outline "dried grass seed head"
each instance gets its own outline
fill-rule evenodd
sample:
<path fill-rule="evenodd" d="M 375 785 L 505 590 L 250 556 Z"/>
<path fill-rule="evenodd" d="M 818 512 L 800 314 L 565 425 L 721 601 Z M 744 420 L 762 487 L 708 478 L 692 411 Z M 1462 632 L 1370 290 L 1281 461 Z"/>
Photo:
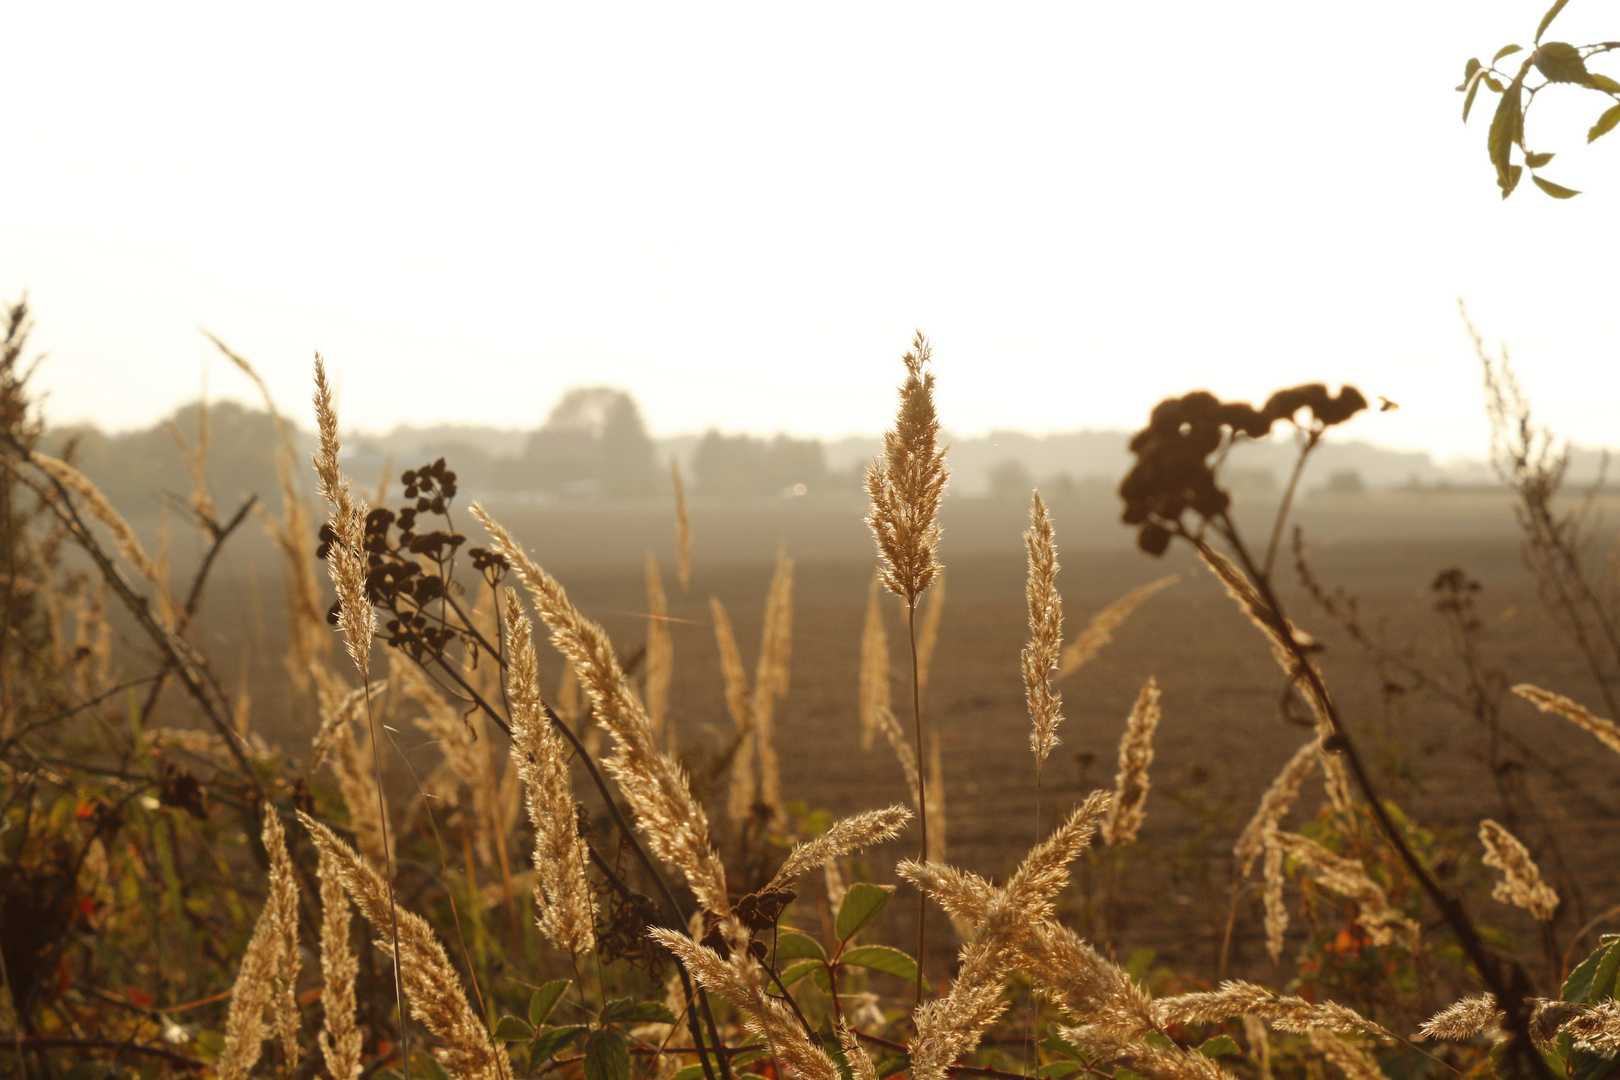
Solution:
<path fill-rule="evenodd" d="M 900 402 L 894 426 L 884 434 L 884 453 L 867 469 L 866 484 L 872 508 L 867 521 L 873 532 L 880 557 L 879 570 L 885 587 L 914 606 L 941 570 L 936 551 L 941 535 L 938 516 L 949 472 L 944 463 L 945 449 L 938 444 L 939 424 L 934 401 L 934 375 L 925 369 L 932 356 L 927 340 L 919 331 L 904 359 L 909 376 L 899 392 Z"/>
<path fill-rule="evenodd" d="M 1031 744 L 1039 769 L 1059 741 L 1056 732 L 1062 720 L 1060 695 L 1053 689 L 1053 678 L 1060 659 L 1062 643 L 1062 601 L 1056 586 L 1058 566 L 1053 523 L 1038 490 L 1033 496 L 1030 513 L 1031 527 L 1024 535 L 1028 556 L 1027 598 L 1030 638 L 1021 655 L 1021 668 L 1032 725 Z"/>
<path fill-rule="evenodd" d="M 1558 895 L 1542 878 L 1538 867 L 1523 844 L 1505 828 L 1491 819 L 1483 819 L 1480 826 L 1479 837 L 1485 850 L 1483 862 L 1488 866 L 1502 871 L 1504 877 L 1493 886 L 1492 899 L 1526 909 L 1540 922 L 1550 922 L 1554 916 L 1559 903 Z"/>

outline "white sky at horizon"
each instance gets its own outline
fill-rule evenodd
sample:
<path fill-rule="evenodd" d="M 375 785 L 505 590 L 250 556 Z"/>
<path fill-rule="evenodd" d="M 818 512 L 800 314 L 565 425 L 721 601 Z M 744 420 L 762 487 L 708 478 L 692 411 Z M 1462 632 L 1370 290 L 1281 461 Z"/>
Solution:
<path fill-rule="evenodd" d="M 956 433 L 1139 426 L 1156 400 L 1199 387 L 1250 400 L 1295 382 L 1350 382 L 1403 408 L 1358 418 L 1345 435 L 1448 457 L 1485 452 L 1478 368 L 1455 307 L 1462 296 L 1488 341 L 1506 340 L 1540 418 L 1581 444 L 1619 444 L 1620 308 L 1613 238 L 1620 219 L 1620 131 L 1587 148 L 1598 95 L 1559 87 L 1531 111 L 1530 142 L 1560 155 L 1544 174 L 1585 194 L 1560 204 L 1525 184 L 1504 204 L 1483 150 L 1493 97 L 1483 93 L 1469 126 L 1460 124 L 1462 62 L 1533 34 L 1544 0 L 1314 5 L 1270 1 L 1232 5 L 900 4 L 636 6 L 32 5 L 7 15 L 11 43 L 0 77 L 11 159 L 0 173 L 0 299 L 30 293 L 51 420 L 144 426 L 195 396 L 206 368 L 211 396 L 253 400 L 250 386 L 196 332 L 204 325 L 260 366 L 284 410 L 302 417 L 316 348 L 335 374 L 344 424 L 370 430 L 443 421 L 533 427 L 567 386 L 603 382 L 631 389 L 658 435 L 708 428 L 835 437 L 885 428 L 913 327 L 933 339 L 942 419 Z M 1581 43 L 1620 36 L 1620 11 L 1592 0 L 1573 0 L 1547 37 Z"/>

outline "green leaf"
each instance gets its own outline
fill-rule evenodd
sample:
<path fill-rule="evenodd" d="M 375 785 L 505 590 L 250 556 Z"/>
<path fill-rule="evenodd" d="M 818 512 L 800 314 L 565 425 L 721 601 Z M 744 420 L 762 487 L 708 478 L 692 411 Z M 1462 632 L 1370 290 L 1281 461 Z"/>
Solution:
<path fill-rule="evenodd" d="M 857 966 L 888 973 L 909 981 L 915 981 L 918 975 L 916 960 L 900 950 L 882 945 L 859 946 L 846 952 L 840 958 L 840 964 Z"/>
<path fill-rule="evenodd" d="M 881 886 L 865 882 L 856 882 L 849 887 L 841 904 L 835 921 L 835 931 L 840 941 L 847 941 L 874 920 L 887 904 L 894 890 L 894 886 Z"/>
<path fill-rule="evenodd" d="M 634 1003 L 628 998 L 620 998 L 609 1002 L 604 1008 L 601 1017 L 602 1023 L 657 1023 L 672 1024 L 676 1023 L 676 1017 L 667 1006 L 659 1002 L 649 1001 Z"/>
<path fill-rule="evenodd" d="M 1508 197 L 1517 186 L 1521 178 L 1522 170 L 1521 166 L 1517 165 L 1513 165 L 1509 170 L 1509 177 L 1507 186 L 1503 194 L 1504 198 Z"/>
<path fill-rule="evenodd" d="M 1550 42 L 1538 47 L 1532 58 L 1535 67 L 1551 82 L 1587 84 L 1591 81 L 1578 48 L 1562 42 Z"/>
<path fill-rule="evenodd" d="M 1616 975 L 1620 968 L 1620 935 L 1603 935 L 1597 948 L 1571 972 L 1561 991 L 1561 997 L 1564 1001 L 1592 1004 L 1614 994 Z"/>
<path fill-rule="evenodd" d="M 547 983 L 537 989 L 531 999 L 528 1011 L 529 1022 L 536 1028 L 543 1026 L 558 1002 L 571 984 L 571 980 L 565 979 Z"/>
<path fill-rule="evenodd" d="M 527 1022 L 517 1017 L 508 1015 L 500 1018 L 492 1034 L 497 1041 L 507 1042 L 526 1041 L 532 1039 L 535 1033 L 534 1027 Z"/>
<path fill-rule="evenodd" d="M 1224 1035 L 1218 1035 L 1207 1040 L 1197 1048 L 1200 1053 L 1209 1058 L 1214 1058 L 1225 1055 L 1239 1053 L 1239 1046 L 1231 1037 Z"/>
<path fill-rule="evenodd" d="M 895 1057 L 879 1063 L 875 1069 L 877 1080 L 884 1080 L 888 1077 L 909 1069 L 911 1062 L 910 1054 L 900 1054 Z"/>
<path fill-rule="evenodd" d="M 702 1064 L 698 1063 L 679 1069 L 669 1080 L 694 1080 L 705 1075 Z"/>
<path fill-rule="evenodd" d="M 534 1069 L 570 1044 L 588 1029 L 584 1025 L 569 1026 L 543 1029 L 530 1044 L 530 1068 Z"/>
<path fill-rule="evenodd" d="M 1510 155 L 1520 121 L 1520 86 L 1516 81 L 1502 96 L 1492 120 L 1488 136 L 1489 157 L 1497 172 L 1498 182 L 1503 191 L 1504 198 L 1510 193 L 1516 181 L 1510 170 Z"/>
<path fill-rule="evenodd" d="M 1083 1068 L 1081 1063 L 1073 1061 L 1063 1060 L 1040 1066 L 1037 1072 L 1037 1076 L 1043 1078 L 1050 1078 L 1066 1076 Z"/>
<path fill-rule="evenodd" d="M 593 1030 L 588 1036 L 584 1058 L 584 1073 L 586 1080 L 630 1080 L 631 1066 L 627 1043 L 620 1033 L 610 1028 Z"/>
<path fill-rule="evenodd" d="M 1556 199 L 1569 199 L 1581 193 L 1576 190 L 1567 188 L 1546 180 L 1539 176 L 1531 176 L 1534 183 L 1547 194 Z"/>
<path fill-rule="evenodd" d="M 1612 106 L 1603 113 L 1589 131 L 1588 136 L 1588 144 L 1620 125 L 1620 104 Z"/>
<path fill-rule="evenodd" d="M 1542 36 L 1550 24 L 1567 4 L 1568 0 L 1557 0 L 1544 15 L 1537 29 L 1534 41 L 1538 44 Z"/>
<path fill-rule="evenodd" d="M 1466 81 L 1465 86 L 1458 89 L 1466 89 L 1466 95 L 1462 118 L 1465 124 L 1467 121 L 1480 84 L 1488 79 L 1483 68 L 1474 73 L 1472 77 Z"/>
<path fill-rule="evenodd" d="M 777 963 L 802 959 L 813 959 L 822 960 L 826 959 L 826 954 L 821 944 L 809 935 L 795 931 L 783 930 L 778 933 L 776 944 L 775 958 Z"/>
<path fill-rule="evenodd" d="M 1483 77 L 1486 84 L 1495 92 L 1500 93 L 1504 91 L 1504 84 L 1491 74 L 1485 73 Z"/>
<path fill-rule="evenodd" d="M 742 1050 L 732 1055 L 729 1063 L 735 1068 L 762 1058 L 768 1056 L 768 1051 L 764 1049 Z M 702 1062 L 681 1068 L 669 1080 L 696 1080 L 704 1075 Z"/>
<path fill-rule="evenodd" d="M 1076 1045 L 1060 1036 L 1055 1029 L 1049 1029 L 1047 1036 L 1040 1042 L 1040 1047 L 1053 1055 L 1064 1057 L 1079 1062 L 1086 1061 L 1086 1056 Z"/>
<path fill-rule="evenodd" d="M 1556 156 L 1552 153 L 1536 153 L 1532 154 L 1527 154 L 1525 164 L 1532 169 L 1540 168 L 1550 162 Z"/>
<path fill-rule="evenodd" d="M 1620 82 L 1603 74 L 1595 72 L 1589 72 L 1589 85 L 1595 89 L 1610 93 L 1620 93 Z"/>
<path fill-rule="evenodd" d="M 1133 951 L 1127 962 L 1127 972 L 1132 980 L 1141 980 L 1156 957 L 1156 953 L 1152 948 L 1140 947 Z"/>
<path fill-rule="evenodd" d="M 1516 44 L 1510 44 L 1502 48 L 1493 56 L 1492 60 L 1493 64 L 1507 56 L 1522 50 L 1522 47 Z"/>
<path fill-rule="evenodd" d="M 806 960 L 792 965 L 778 974 L 783 987 L 791 987 L 794 983 L 816 971 L 825 971 L 825 966 L 823 962 L 816 960 Z"/>
<path fill-rule="evenodd" d="M 1470 82 L 1482 68 L 1481 62 L 1476 58 L 1470 58 L 1465 66 L 1464 82 L 1456 88 L 1459 92 L 1465 90 Z"/>

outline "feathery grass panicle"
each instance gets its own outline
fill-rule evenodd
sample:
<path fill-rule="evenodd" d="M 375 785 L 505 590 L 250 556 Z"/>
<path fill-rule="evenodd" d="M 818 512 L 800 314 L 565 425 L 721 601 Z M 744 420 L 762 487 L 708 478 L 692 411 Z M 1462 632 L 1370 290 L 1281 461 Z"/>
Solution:
<path fill-rule="evenodd" d="M 1529 684 L 1519 684 L 1512 687 L 1513 692 L 1529 701 L 1543 711 L 1561 716 L 1587 731 L 1612 750 L 1620 754 L 1620 727 L 1610 720 L 1599 717 L 1571 699 Z"/>
<path fill-rule="evenodd" d="M 947 849 L 946 826 L 946 787 L 944 781 L 942 755 L 939 739 L 929 741 L 927 784 L 922 790 L 924 805 L 923 811 L 926 815 L 928 825 L 926 858 L 931 861 L 944 861 Z"/>
<path fill-rule="evenodd" d="M 919 766 L 914 748 L 910 744 L 898 719 L 890 708 L 884 707 L 878 713 L 879 728 L 890 744 L 901 767 L 909 788 L 913 805 L 919 814 L 924 813 Z"/>
<path fill-rule="evenodd" d="M 1154 756 L 1152 741 L 1160 716 L 1160 692 L 1154 678 L 1150 676 L 1140 692 L 1129 716 L 1119 749 L 1119 771 L 1116 778 L 1116 793 L 1102 830 L 1105 841 L 1111 846 L 1134 841 L 1145 818 L 1145 801 L 1150 788 L 1149 768 Z"/>
<path fill-rule="evenodd" d="M 795 845 L 769 883 L 768 889 L 788 887 L 800 874 L 814 867 L 874 844 L 892 839 L 899 835 L 912 816 L 911 812 L 900 806 L 892 806 L 883 810 L 864 812 L 842 819 L 821 835 Z"/>
<path fill-rule="evenodd" d="M 919 630 L 917 643 L 918 663 L 917 675 L 920 688 L 925 691 L 928 685 L 931 664 L 937 645 L 946 593 L 946 571 L 942 568 L 928 594 L 923 610 L 923 621 Z"/>
<path fill-rule="evenodd" d="M 1085 802 L 1049 838 L 1034 848 L 1004 887 L 992 891 L 988 904 L 974 917 L 972 935 L 962 949 L 956 978 L 946 996 L 920 1006 L 913 1015 L 918 1035 L 911 1047 L 913 1080 L 943 1080 L 951 1064 L 976 1047 L 983 1033 L 1004 1011 L 1003 984 L 1016 965 L 1016 946 L 1032 926 L 1049 921 L 1055 912 L 1052 899 L 1068 881 L 1067 865 L 1089 845 L 1109 796 L 1098 791 Z M 896 872 L 920 887 L 943 884 L 946 880 L 927 871 L 939 863 L 922 865 L 907 861 Z"/>
<path fill-rule="evenodd" d="M 736 949 L 729 960 L 678 931 L 655 927 L 649 929 L 649 936 L 678 958 L 702 987 L 720 996 L 738 1010 L 748 1031 L 768 1044 L 772 1054 L 802 1080 L 839 1080 L 838 1070 L 822 1049 L 808 1038 L 797 1020 L 784 1004 L 764 993 L 759 981 L 757 966 L 746 950 Z"/>
<path fill-rule="evenodd" d="M 869 590 L 867 610 L 861 644 L 860 695 L 861 743 L 863 751 L 870 751 L 876 736 L 883 727 L 881 713 L 892 708 L 890 677 L 890 659 L 882 609 L 882 584 L 880 576 L 874 575 Z"/>
<path fill-rule="evenodd" d="M 1093 659 L 1112 639 L 1113 631 L 1144 602 L 1157 592 L 1180 581 L 1179 575 L 1171 574 L 1133 589 L 1098 612 L 1078 638 L 1062 651 L 1054 681 L 1062 680 Z"/>
<path fill-rule="evenodd" d="M 675 503 L 675 528 L 677 579 L 683 594 L 690 594 L 691 567 L 690 559 L 692 540 L 690 521 L 682 477 L 677 460 L 672 456 L 670 460 L 670 470 Z"/>
<path fill-rule="evenodd" d="M 1261 986 L 1238 980 L 1226 980 L 1216 990 L 1183 994 L 1157 1000 L 1155 1004 L 1161 1023 L 1198 1024 L 1218 1023 L 1235 1016 L 1254 1017 L 1267 1021 L 1278 1030 L 1293 1033 L 1305 1033 L 1312 1030 L 1351 1031 L 1387 1038 L 1395 1037 L 1380 1025 L 1363 1017 L 1353 1009 L 1333 1002 L 1312 1002 L 1298 996 L 1278 994 Z"/>
<path fill-rule="evenodd" d="M 1263 795 L 1253 816 L 1240 834 L 1233 850 L 1242 877 L 1248 878 L 1254 863 L 1264 850 L 1266 834 L 1278 825 L 1290 810 L 1304 781 L 1321 757 L 1320 739 L 1314 738 L 1300 747 L 1274 779 Z"/>
<path fill-rule="evenodd" d="M 1027 597 L 1030 638 L 1021 655 L 1021 665 L 1028 709 L 1032 722 L 1031 745 L 1036 758 L 1037 774 L 1052 750 L 1059 742 L 1056 732 L 1062 720 L 1061 697 L 1053 688 L 1053 674 L 1058 664 L 1062 645 L 1062 602 L 1056 586 L 1057 563 L 1054 524 L 1037 490 L 1033 495 L 1030 513 L 1031 527 L 1024 534 L 1028 555 Z"/>
<path fill-rule="evenodd" d="M 1296 859 L 1318 884 L 1355 902 L 1358 908 L 1357 919 L 1376 945 L 1387 945 L 1396 942 L 1416 952 L 1420 934 L 1417 924 L 1389 904 L 1385 891 L 1369 877 L 1363 864 L 1358 860 L 1337 855 L 1310 839 L 1298 834 L 1273 830 L 1270 841 Z"/>
<path fill-rule="evenodd" d="M 291 429 L 277 407 L 265 381 L 251 363 L 206 330 L 201 332 L 257 387 L 278 437 L 274 460 L 282 496 L 282 521 L 276 521 L 260 502 L 254 506 L 282 557 L 289 622 L 289 672 L 301 690 L 312 661 L 325 656 L 330 646 L 308 537 L 314 532 L 307 500 L 293 479 L 298 458 Z"/>
<path fill-rule="evenodd" d="M 338 620 L 348 654 L 359 672 L 362 684 L 369 681 L 371 643 L 375 629 L 375 615 L 365 588 L 364 525 L 367 509 L 363 501 L 355 499 L 339 464 L 340 442 L 337 431 L 337 418 L 322 356 L 316 354 L 314 404 L 319 432 L 319 451 L 313 456 L 319 492 L 331 507 L 330 523 L 337 539 L 328 550 L 328 564 L 339 602 Z"/>
<path fill-rule="evenodd" d="M 426 919 L 412 911 L 397 910 L 399 972 L 412 1015 L 419 1020 L 443 1043 L 434 1054 L 450 1075 L 475 1080 L 513 1080 L 506 1052 L 495 1045 L 479 1016 L 468 1003 L 459 977 Z M 299 817 L 319 850 L 329 856 L 346 891 L 379 935 L 388 935 L 394 922 L 390 891 L 384 880 L 330 830 L 300 811 Z M 378 941 L 378 947 L 389 951 L 387 941 Z"/>
<path fill-rule="evenodd" d="M 1494 994 L 1485 993 L 1463 997 L 1426 1021 L 1419 1027 L 1419 1033 L 1424 1039 L 1458 1041 L 1466 1040 L 1482 1032 L 1498 1033 L 1506 1014 L 1500 1008 Z"/>
<path fill-rule="evenodd" d="M 292 989 L 297 975 L 298 891 L 279 818 L 273 807 L 265 806 L 261 837 L 270 861 L 270 883 L 267 899 L 247 946 L 232 991 L 224 1035 L 224 1044 L 216 1069 L 221 1080 L 246 1080 L 261 1057 L 263 1041 L 273 1035 L 280 1038 L 289 1056 L 289 1072 L 297 1067 L 297 1008 Z"/>
<path fill-rule="evenodd" d="M 350 905 L 340 879 L 339 865 L 327 850 L 319 849 L 317 866 L 322 912 L 320 954 L 323 983 L 321 993 L 324 1021 L 318 1040 L 327 1068 L 329 1080 L 358 1080 L 362 1066 L 362 1035 L 356 1024 L 356 1001 L 355 982 L 358 972 L 358 960 L 350 946 Z"/>
<path fill-rule="evenodd" d="M 1503 878 L 1494 885 L 1491 898 L 1529 910 L 1538 921 L 1549 922 L 1554 916 L 1559 903 L 1558 895 L 1542 878 L 1538 867 L 1523 844 L 1504 827 L 1492 819 L 1483 819 L 1480 825 L 1479 838 L 1485 849 L 1484 865 L 1503 871 Z"/>
<path fill-rule="evenodd" d="M 791 643 L 793 560 L 787 557 L 784 545 L 779 551 L 776 569 L 767 598 L 760 653 L 756 668 L 751 715 L 753 726 L 752 736 L 759 767 L 758 801 L 770 808 L 779 821 L 784 815 L 780 789 L 780 764 L 773 742 L 774 702 L 788 690 Z"/>
<path fill-rule="evenodd" d="M 839 1023 L 834 1030 L 846 1059 L 849 1063 L 853 1080 L 877 1080 L 876 1070 L 870 1058 L 861 1046 L 855 1033 L 843 1023 Z"/>
<path fill-rule="evenodd" d="M 1284 900 L 1284 869 L 1287 851 L 1275 842 L 1276 828 L 1268 829 L 1264 838 L 1263 885 L 1264 924 L 1267 941 L 1267 952 L 1274 964 L 1280 962 L 1290 918 Z"/>
<path fill-rule="evenodd" d="M 645 702 L 650 723 L 656 738 L 664 739 L 673 671 L 673 646 L 669 623 L 667 600 L 656 558 L 650 549 L 646 553 L 645 574 L 648 597 L 648 627 L 646 649 Z"/>
<path fill-rule="evenodd" d="M 755 733 L 747 675 L 729 618 L 719 598 L 711 595 L 710 605 L 728 712 L 733 721 L 736 734 L 736 748 L 732 755 L 728 791 L 728 818 L 736 825 L 741 825 L 750 815 L 756 796 L 756 788 L 753 767 Z"/>
<path fill-rule="evenodd" d="M 1361 1050 L 1341 1039 L 1329 1031 L 1317 1028 L 1307 1033 L 1312 1046 L 1329 1062 L 1342 1072 L 1348 1080 L 1387 1080 L 1378 1063 Z"/>
<path fill-rule="evenodd" d="M 1260 1080 L 1273 1080 L 1269 1033 L 1265 1022 L 1258 1017 L 1251 1015 L 1243 1015 L 1242 1020 L 1251 1059 L 1255 1061 L 1259 1071 Z"/>
<path fill-rule="evenodd" d="M 699 903 L 709 911 L 722 916 L 730 912 L 724 865 L 710 842 L 707 816 L 694 798 L 681 767 L 655 745 L 646 711 L 629 686 L 605 630 L 576 610 L 562 586 L 526 554 L 521 545 L 476 502 L 470 509 L 490 533 L 494 550 L 506 557 L 529 592 L 538 613 L 551 629 L 553 644 L 577 670 L 598 722 L 615 741 L 615 755 L 604 763 L 635 812 L 654 853 L 682 870 Z"/>
<path fill-rule="evenodd" d="M 580 838 L 566 745 L 546 719 L 538 685 L 538 664 L 530 622 L 523 613 L 515 591 L 505 590 L 505 625 L 510 658 L 508 672 L 511 730 L 510 755 L 523 783 L 527 811 L 535 832 L 534 864 L 538 875 L 534 893 L 539 911 L 538 926 L 556 944 L 577 958 L 594 947 L 595 907 L 586 873 L 583 844 Z"/>
<path fill-rule="evenodd" d="M 1233 1080 L 1233 1075 L 1220 1067 L 1216 1062 L 1195 1049 L 1159 1045 L 1122 1038 L 1095 1025 L 1088 1025 L 1078 1028 L 1059 1028 L 1060 1033 L 1070 1041 L 1124 1067 L 1144 1080 Z"/>
<path fill-rule="evenodd" d="M 80 501 L 80 507 L 93 519 L 106 527 L 119 553 L 141 577 L 154 586 L 152 596 L 153 614 L 164 628 L 172 629 L 175 624 L 173 606 L 166 587 L 166 571 L 149 557 L 131 526 L 93 482 L 68 462 L 35 451 L 28 454 L 29 460 Z"/>
<path fill-rule="evenodd" d="M 900 390 L 900 403 L 894 427 L 884 433 L 884 451 L 866 471 L 866 485 L 872 508 L 867 521 L 874 534 L 880 558 L 879 571 L 885 586 L 913 607 L 941 570 L 936 553 L 941 534 L 937 518 L 949 472 L 944 463 L 945 449 L 938 445 L 939 423 L 934 404 L 934 375 L 923 370 L 932 357 L 928 340 L 918 331 L 904 359 L 909 376 Z"/>
<path fill-rule="evenodd" d="M 300 1018 L 296 987 L 301 964 L 299 948 L 299 892 L 295 870 L 287 848 L 285 834 L 278 815 L 273 806 L 265 805 L 263 835 L 270 866 L 268 910 L 273 911 L 280 951 L 273 974 L 270 1007 L 272 1028 L 283 1046 L 283 1075 L 296 1076 L 299 1057 L 299 1037 Z"/>

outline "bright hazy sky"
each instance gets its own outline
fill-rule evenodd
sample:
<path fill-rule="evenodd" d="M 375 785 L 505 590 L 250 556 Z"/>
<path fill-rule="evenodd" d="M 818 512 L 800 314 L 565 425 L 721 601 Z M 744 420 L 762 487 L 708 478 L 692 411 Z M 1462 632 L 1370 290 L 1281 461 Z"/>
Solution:
<path fill-rule="evenodd" d="M 249 389 L 195 331 L 205 325 L 259 364 L 285 409 L 304 419 L 311 353 L 321 349 L 337 375 L 345 424 L 366 428 L 447 420 L 533 426 L 569 384 L 614 383 L 634 390 L 659 434 L 720 427 L 827 435 L 883 429 L 913 327 L 933 338 L 944 422 L 957 432 L 1139 425 L 1158 398 L 1198 387 L 1252 398 L 1302 380 L 1351 381 L 1404 407 L 1357 421 L 1353 434 L 1446 455 L 1484 453 L 1478 370 L 1454 306 L 1461 295 L 1489 340 L 1507 340 L 1542 417 L 1581 442 L 1613 444 L 1620 401 L 1620 132 L 1588 149 L 1583 136 L 1603 104 L 1592 92 L 1558 87 L 1531 110 L 1531 146 L 1561 154 L 1545 175 L 1588 193 L 1558 204 L 1528 186 L 1503 203 L 1483 148 L 1493 97 L 1463 127 L 1457 85 L 1466 59 L 1532 36 L 1545 0 L 1102 3 L 1055 4 L 421 5 L 26 4 L 8 12 L 1 80 L 7 163 L 0 171 L 0 298 L 32 295 L 52 420 L 144 425 L 195 394 L 206 367 L 213 396 L 248 397 Z M 1620 37 L 1620 10 L 1599 0 L 1573 0 L 1547 37 L 1577 43 Z"/>

